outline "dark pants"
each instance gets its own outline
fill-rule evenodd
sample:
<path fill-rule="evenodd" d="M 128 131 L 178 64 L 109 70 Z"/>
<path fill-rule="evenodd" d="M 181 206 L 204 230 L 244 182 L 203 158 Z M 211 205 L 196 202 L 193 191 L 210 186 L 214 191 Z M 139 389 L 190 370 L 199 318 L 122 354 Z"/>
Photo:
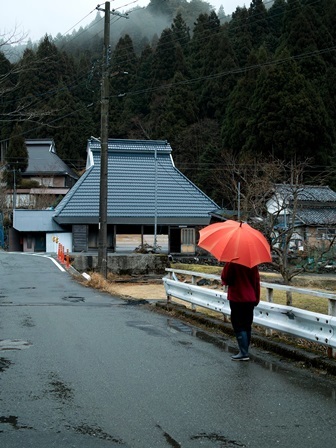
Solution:
<path fill-rule="evenodd" d="M 251 332 L 251 329 L 253 320 L 254 308 L 255 304 L 252 302 L 237 302 L 229 301 L 230 305 L 231 313 L 231 323 L 235 333 L 242 331 Z"/>
<path fill-rule="evenodd" d="M 248 357 L 249 346 L 251 339 L 251 332 L 253 319 L 254 309 L 255 304 L 250 302 L 236 302 L 230 301 L 231 317 L 231 321 L 237 340 L 239 348 L 239 354 L 232 358 L 239 359 L 243 357 Z"/>

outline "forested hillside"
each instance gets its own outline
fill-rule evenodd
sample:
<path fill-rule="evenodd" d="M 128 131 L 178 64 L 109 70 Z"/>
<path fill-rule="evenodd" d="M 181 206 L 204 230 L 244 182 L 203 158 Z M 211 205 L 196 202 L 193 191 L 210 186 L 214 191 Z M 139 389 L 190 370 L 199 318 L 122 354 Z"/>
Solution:
<path fill-rule="evenodd" d="M 110 102 L 109 136 L 114 138 L 161 139 L 170 141 L 176 166 L 219 204 L 230 204 L 230 198 L 221 181 L 228 164 L 235 160 L 237 165 L 278 159 L 290 164 L 309 160 L 309 170 L 304 180 L 310 181 L 313 175 L 323 175 L 331 187 L 336 188 L 334 177 L 336 146 L 336 0 L 279 0 L 264 3 L 260 0 L 253 0 L 248 8 L 238 8 L 229 19 L 222 10 L 216 12 L 210 9 L 210 5 L 199 0 L 152 0 L 147 8 L 130 11 L 128 20 L 111 16 Z M 13 136 L 13 130 L 18 123 L 26 138 L 54 138 L 58 154 L 68 163 L 79 170 L 85 165 L 87 138 L 100 135 L 100 94 L 103 41 L 103 17 L 99 13 L 91 25 L 67 36 L 47 36 L 38 43 L 27 48 L 18 62 L 12 63 L 0 52 L 0 129 L 2 142 Z"/>

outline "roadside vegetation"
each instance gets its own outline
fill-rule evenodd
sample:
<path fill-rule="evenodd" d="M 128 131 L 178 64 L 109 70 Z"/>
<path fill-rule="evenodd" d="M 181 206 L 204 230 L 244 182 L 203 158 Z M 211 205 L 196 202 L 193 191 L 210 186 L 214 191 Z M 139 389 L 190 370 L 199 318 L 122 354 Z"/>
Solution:
<path fill-rule="evenodd" d="M 115 296 L 115 295 L 131 299 L 144 299 L 165 298 L 162 280 L 160 276 L 147 277 L 139 276 L 122 276 L 110 273 L 106 280 L 99 272 L 90 272 L 90 280 L 81 280 L 89 287 L 103 291 Z M 335 292 L 336 282 L 336 276 L 332 275 L 325 276 L 321 275 L 307 276 L 303 275 L 297 277 L 293 283 L 293 286 L 331 293 Z M 308 294 L 303 294 L 293 293 L 293 307 L 302 309 L 317 313 L 328 314 L 328 300 L 322 298 L 314 297 Z M 216 275 L 220 275 L 222 268 L 221 266 L 214 266 L 191 264 L 174 263 L 171 267 L 175 269 Z M 269 283 L 282 283 L 280 274 L 272 272 L 267 272 L 260 270 L 261 281 Z M 273 301 L 277 304 L 286 305 L 286 292 L 282 291 L 274 290 Z M 211 288 L 221 288 L 220 282 L 215 280 L 204 286 Z M 181 281 L 191 282 L 191 276 L 183 276 L 179 274 L 178 277 Z M 262 300 L 266 301 L 266 291 L 262 287 Z M 202 313 L 214 315 L 214 313 L 202 308 Z M 161 297 L 158 297 L 157 291 L 162 287 Z"/>

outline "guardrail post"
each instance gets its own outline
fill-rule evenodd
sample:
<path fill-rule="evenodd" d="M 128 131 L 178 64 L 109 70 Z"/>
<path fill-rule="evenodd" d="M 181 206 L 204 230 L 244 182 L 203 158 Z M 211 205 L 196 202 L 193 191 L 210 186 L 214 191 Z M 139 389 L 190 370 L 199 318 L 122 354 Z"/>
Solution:
<path fill-rule="evenodd" d="M 197 285 L 196 276 L 194 275 L 191 276 L 191 281 L 192 285 Z M 191 305 L 191 309 L 192 311 L 196 311 L 196 307 L 195 304 L 192 303 Z"/>
<path fill-rule="evenodd" d="M 273 288 L 266 288 L 266 297 L 267 301 L 272 303 L 273 301 L 273 292 L 274 292 Z"/>
<path fill-rule="evenodd" d="M 266 288 L 266 301 L 272 303 L 273 301 L 273 295 L 274 291 L 273 288 Z M 273 330 L 268 328 L 266 328 L 265 332 L 266 336 L 272 336 L 273 332 Z"/>
<path fill-rule="evenodd" d="M 328 314 L 331 316 L 336 316 L 336 301 L 332 299 L 328 299 Z M 336 358 L 336 350 L 331 347 L 327 347 L 327 356 L 330 358 Z"/>
<path fill-rule="evenodd" d="M 167 304 L 171 302 L 171 296 L 167 294 L 166 296 L 166 300 Z M 168 272 L 168 277 L 171 281 L 173 278 L 173 272 L 169 271 L 171 272 Z"/>
<path fill-rule="evenodd" d="M 227 316 L 224 312 L 223 314 L 223 321 L 226 323 L 230 323 L 231 320 L 229 316 Z M 222 289 L 226 294 L 228 291 L 228 287 L 227 285 L 223 285 L 222 288 Z"/>

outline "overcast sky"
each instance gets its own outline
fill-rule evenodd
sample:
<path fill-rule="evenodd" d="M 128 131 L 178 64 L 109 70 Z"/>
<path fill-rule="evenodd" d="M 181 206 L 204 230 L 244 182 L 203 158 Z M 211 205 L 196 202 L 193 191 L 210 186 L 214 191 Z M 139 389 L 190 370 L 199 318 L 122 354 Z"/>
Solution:
<path fill-rule="evenodd" d="M 105 1 L 98 0 L 16 0 L 13 2 L 2 0 L 0 16 L 0 37 L 12 32 L 16 29 L 18 33 L 26 33 L 28 38 L 37 41 L 47 33 L 55 37 L 57 33 L 66 34 L 71 33 L 73 30 L 86 25 L 94 19 L 97 13 L 96 8 L 98 3 L 104 6 Z M 222 4 L 226 14 L 230 14 L 235 10 L 237 6 L 249 6 L 250 1 L 246 2 L 243 0 L 211 0 L 207 1 L 217 10 Z M 150 0 L 115 0 L 110 2 L 111 8 L 121 11 L 125 11 L 137 6 L 146 6 Z"/>

